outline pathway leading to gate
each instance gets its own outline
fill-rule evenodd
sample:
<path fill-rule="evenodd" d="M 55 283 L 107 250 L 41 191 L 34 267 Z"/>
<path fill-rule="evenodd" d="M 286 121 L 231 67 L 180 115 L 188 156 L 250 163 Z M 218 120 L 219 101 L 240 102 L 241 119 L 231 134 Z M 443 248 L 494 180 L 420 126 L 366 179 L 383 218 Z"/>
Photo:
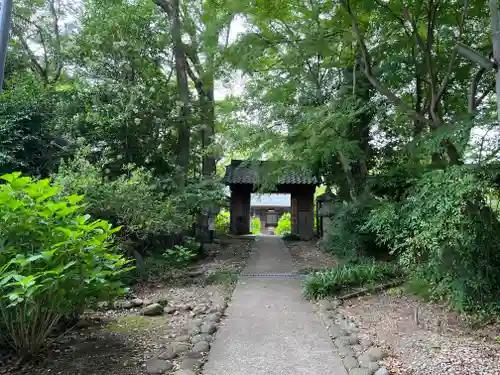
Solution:
<path fill-rule="evenodd" d="M 209 359 L 203 370 L 203 375 L 348 375 L 338 354 L 319 315 L 314 311 L 312 305 L 301 298 L 300 281 L 296 279 L 276 278 L 253 278 L 241 276 L 235 289 L 231 304 L 226 311 L 228 317 L 218 333 L 210 351 Z M 289 274 L 295 271 L 292 259 L 282 240 L 277 237 L 257 237 L 252 253 L 243 274 Z"/>

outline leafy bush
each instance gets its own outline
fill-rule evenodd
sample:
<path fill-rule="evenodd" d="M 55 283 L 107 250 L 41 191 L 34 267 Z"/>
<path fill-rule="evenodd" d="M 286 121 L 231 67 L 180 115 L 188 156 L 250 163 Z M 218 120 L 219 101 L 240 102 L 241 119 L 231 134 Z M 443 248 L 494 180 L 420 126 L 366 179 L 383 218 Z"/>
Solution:
<path fill-rule="evenodd" d="M 286 235 L 291 233 L 291 214 L 287 212 L 282 215 L 279 220 L 276 228 L 275 231 L 276 234 L 282 236 Z"/>
<path fill-rule="evenodd" d="M 213 208 L 222 206 L 225 199 L 223 186 L 218 180 L 204 179 L 202 180 L 195 180 L 189 181 L 187 186 L 180 191 L 173 191 L 170 197 L 177 210 L 185 215 L 191 215 L 193 217 L 200 213 Z"/>
<path fill-rule="evenodd" d="M 16 80 L 13 84 L 12 89 L 5 92 L 0 99 L 0 174 L 9 173 L 13 171 L 20 171 L 29 175 L 46 176 L 57 167 L 60 158 L 65 152 L 65 142 L 61 137 L 56 137 L 51 124 L 54 117 L 54 105 L 58 95 L 55 91 L 46 89 L 36 83 L 34 79 L 29 74 L 25 74 L 22 79 Z"/>
<path fill-rule="evenodd" d="M 261 232 L 261 222 L 259 218 L 252 218 L 250 222 L 250 232 L 253 234 L 260 234 Z"/>
<path fill-rule="evenodd" d="M 341 259 L 347 260 L 370 256 L 377 256 L 385 252 L 384 248 L 377 246 L 375 239 L 375 235 L 368 229 L 364 225 L 368 219 L 370 211 L 374 206 L 376 202 L 373 197 L 369 195 L 359 197 L 356 201 L 348 202 L 339 202 L 334 205 L 334 213 L 331 219 L 331 228 L 328 228 L 328 234 L 325 239 L 324 243 L 327 250 L 336 255 Z"/>
<path fill-rule="evenodd" d="M 128 167 L 127 173 L 112 179 L 102 175 L 100 168 L 92 164 L 81 155 L 68 163 L 64 163 L 55 177 L 55 182 L 63 186 L 65 191 L 76 192 L 85 195 L 85 201 L 92 216 L 108 220 L 124 228 L 120 233 L 120 242 L 122 247 L 129 249 L 136 243 L 147 245 L 147 240 L 152 238 L 181 232 L 187 228 L 194 219 L 187 213 L 181 213 L 171 198 L 164 195 L 157 186 L 151 173 L 142 168 Z"/>
<path fill-rule="evenodd" d="M 50 180 L 33 180 L 18 173 L 1 176 L 6 183 L 0 186 L 0 297 L 0 344 L 12 347 L 23 355 L 33 354 L 44 346 L 55 325 L 64 317 L 81 311 L 87 306 L 100 300 L 109 299 L 123 291 L 117 277 L 131 268 L 126 267 L 128 262 L 123 256 L 116 253 L 111 240 L 112 234 L 119 230 L 103 220 L 90 221 L 90 215 L 83 215 L 82 195 L 61 195 L 59 186 L 51 184 Z"/>
<path fill-rule="evenodd" d="M 373 286 L 377 284 L 389 281 L 404 276 L 400 266 L 396 264 L 381 262 L 361 262 L 363 263 L 345 264 L 326 271 L 316 273 L 306 279 L 303 286 L 303 293 L 306 298 L 322 298 L 334 295 L 344 289 L 365 286 Z"/>
<path fill-rule="evenodd" d="M 226 210 L 221 210 L 221 212 L 216 216 L 215 221 L 216 232 L 221 233 L 228 233 L 230 229 L 230 212 Z"/>
<path fill-rule="evenodd" d="M 452 167 L 445 170 L 437 170 L 426 173 L 415 184 L 400 203 L 384 201 L 371 213 L 365 228 L 376 233 L 378 242 L 387 246 L 399 257 L 401 264 L 431 287 L 431 298 L 440 299 L 446 298 L 455 309 L 462 311 L 480 309 L 500 300 L 500 225 L 495 214 L 490 208 L 484 198 L 490 190 L 491 184 L 488 179 L 467 167 Z"/>
<path fill-rule="evenodd" d="M 144 261 L 144 265 L 141 270 L 141 274 L 137 274 L 135 278 L 140 278 L 146 281 L 152 282 L 170 280 L 173 275 L 178 271 L 181 270 L 194 260 L 198 254 L 197 251 L 199 249 L 194 250 L 187 244 L 183 245 L 174 245 L 172 249 L 167 249 L 165 252 L 161 253 L 157 251 L 149 253 Z"/>
<path fill-rule="evenodd" d="M 178 267 L 182 267 L 188 264 L 197 254 L 193 251 L 183 246 L 179 245 L 175 245 L 173 249 L 169 249 L 165 252 L 164 256 L 165 256 L 169 259 L 171 263 Z"/>

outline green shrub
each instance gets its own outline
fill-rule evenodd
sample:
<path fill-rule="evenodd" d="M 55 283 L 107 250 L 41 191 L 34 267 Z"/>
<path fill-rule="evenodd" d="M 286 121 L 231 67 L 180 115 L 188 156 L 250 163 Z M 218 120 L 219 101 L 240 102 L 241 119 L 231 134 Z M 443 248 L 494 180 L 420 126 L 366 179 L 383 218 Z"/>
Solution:
<path fill-rule="evenodd" d="M 386 245 L 399 257 L 400 263 L 416 277 L 429 285 L 431 292 L 430 297 L 434 299 L 447 299 L 454 309 L 461 311 L 481 309 L 496 303 L 500 300 L 500 225 L 495 214 L 484 199 L 492 184 L 485 178 L 467 167 L 452 167 L 445 170 L 437 170 L 425 173 L 406 194 L 405 199 L 400 202 L 383 201 L 371 214 L 365 228 L 376 233 L 379 243 Z"/>
<path fill-rule="evenodd" d="M 261 232 L 261 222 L 259 218 L 252 218 L 250 222 L 250 232 L 253 234 L 260 234 Z"/>
<path fill-rule="evenodd" d="M 129 279 L 123 281 L 130 285 L 135 283 L 139 280 L 151 282 L 171 280 L 172 276 L 183 270 L 191 263 L 200 257 L 200 244 L 190 237 L 184 237 L 182 244 L 173 246 L 163 252 L 156 249 L 147 252 L 143 259 L 144 264 L 137 268 L 135 273 L 128 274 Z"/>
<path fill-rule="evenodd" d="M 229 233 L 230 229 L 230 212 L 226 210 L 221 210 L 221 212 L 216 216 L 215 221 L 216 232 L 219 233 Z"/>
<path fill-rule="evenodd" d="M 136 282 L 138 278 L 148 282 L 168 281 L 171 282 L 174 275 L 179 275 L 179 271 L 181 271 L 198 255 L 183 246 L 177 245 L 173 249 L 169 249 L 162 253 L 154 252 L 145 257 L 144 262 L 143 271 L 141 274 L 137 274 L 135 280 L 131 280 Z"/>
<path fill-rule="evenodd" d="M 119 230 L 103 220 L 90 221 L 90 215 L 83 215 L 82 195 L 60 195 L 60 187 L 52 184 L 50 180 L 33 180 L 18 173 L 1 176 L 6 183 L 0 185 L 0 344 L 12 347 L 23 355 L 30 355 L 40 350 L 45 345 L 54 327 L 63 317 L 81 312 L 86 307 L 100 300 L 107 300 L 124 291 L 116 277 L 130 269 L 126 267 L 128 262 L 123 256 L 116 253 L 111 241 L 112 235 Z"/>
<path fill-rule="evenodd" d="M 339 266 L 326 271 L 316 273 L 306 279 L 303 286 L 303 293 L 306 298 L 322 298 L 332 296 L 345 289 L 357 287 L 368 287 L 395 279 L 403 276 L 402 268 L 396 264 L 381 262 L 363 262 L 361 263 L 350 263 Z"/>
<path fill-rule="evenodd" d="M 165 252 L 164 256 L 168 259 L 169 263 L 178 267 L 184 267 L 196 257 L 197 253 L 193 250 L 192 250 L 187 247 L 179 245 L 174 245 L 173 249 L 169 249 Z"/>
<path fill-rule="evenodd" d="M 376 257 L 388 252 L 384 247 L 377 246 L 374 233 L 364 226 L 369 217 L 369 213 L 376 203 L 375 199 L 369 195 L 365 195 L 352 202 L 337 202 L 334 206 L 334 213 L 331 218 L 331 226 L 328 230 L 328 234 L 325 238 L 324 243 L 326 250 L 344 260 L 356 259 L 366 257 Z"/>
<path fill-rule="evenodd" d="M 291 214 L 287 212 L 282 215 L 279 220 L 277 226 L 275 230 L 276 235 L 283 236 L 291 233 Z"/>
<path fill-rule="evenodd" d="M 11 89 L 4 92 L 0 100 L 0 175 L 14 171 L 20 171 L 29 175 L 40 176 L 46 176 L 57 167 L 60 157 L 68 153 L 65 140 L 55 132 L 53 124 L 55 115 L 55 104 L 61 100 L 61 94 L 50 88 L 40 85 L 34 76 L 25 71 L 20 77 L 13 80 Z"/>
<path fill-rule="evenodd" d="M 174 233 L 179 233 L 187 229 L 194 220 L 193 216 L 185 212 L 179 212 L 171 197 L 164 195 L 157 186 L 151 173 L 142 168 L 128 167 L 127 173 L 113 179 L 104 177 L 98 167 L 92 164 L 81 155 L 69 163 L 63 164 L 54 179 L 56 183 L 64 187 L 64 191 L 75 192 L 85 195 L 88 211 L 92 216 L 110 221 L 115 224 L 123 227 L 119 237 L 120 245 L 128 250 L 137 243 L 145 242 L 153 237 L 165 236 Z"/>

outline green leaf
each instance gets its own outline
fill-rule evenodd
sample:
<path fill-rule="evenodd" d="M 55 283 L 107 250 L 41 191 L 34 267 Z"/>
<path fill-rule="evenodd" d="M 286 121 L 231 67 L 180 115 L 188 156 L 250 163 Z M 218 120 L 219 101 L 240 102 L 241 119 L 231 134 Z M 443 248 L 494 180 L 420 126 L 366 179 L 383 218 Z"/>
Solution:
<path fill-rule="evenodd" d="M 72 238 L 74 235 L 74 231 L 68 228 L 58 226 L 54 228 L 54 231 L 56 231 L 64 233 L 68 238 Z"/>
<path fill-rule="evenodd" d="M 84 196 L 82 195 L 70 195 L 72 196 L 67 196 L 66 198 L 70 204 L 76 204 L 80 202 L 84 199 Z"/>
<path fill-rule="evenodd" d="M 0 180 L 1 179 L 10 183 L 11 183 L 15 180 L 21 176 L 21 172 L 14 172 L 10 174 L 7 174 L 0 176 Z"/>

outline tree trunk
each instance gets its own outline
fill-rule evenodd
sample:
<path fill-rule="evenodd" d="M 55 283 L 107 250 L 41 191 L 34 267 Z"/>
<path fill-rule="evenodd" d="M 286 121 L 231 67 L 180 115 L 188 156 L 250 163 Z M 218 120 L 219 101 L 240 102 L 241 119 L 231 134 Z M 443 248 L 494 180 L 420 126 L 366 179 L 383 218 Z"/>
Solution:
<path fill-rule="evenodd" d="M 498 0 L 490 0 L 489 4 L 491 15 L 493 51 L 493 57 L 498 66 L 500 62 L 500 13 L 499 9 Z M 497 66 L 496 75 L 496 83 L 497 105 L 497 115 L 500 122 L 500 70 Z"/>
<path fill-rule="evenodd" d="M 156 0 L 156 2 L 168 15 L 171 25 L 171 32 L 173 43 L 173 49 L 174 53 L 176 74 L 180 100 L 181 104 L 179 119 L 177 127 L 178 129 L 177 154 L 177 165 L 181 168 L 176 180 L 180 188 L 185 186 L 189 166 L 190 144 L 190 128 L 189 124 L 190 112 L 190 99 L 188 81 L 186 69 L 187 62 L 181 35 L 181 26 L 179 10 L 179 0 Z"/>
<path fill-rule="evenodd" d="M 215 159 L 210 149 L 213 143 L 213 137 L 215 133 L 215 112 L 214 93 L 213 82 L 207 86 L 204 91 L 204 95 L 201 95 L 202 104 L 201 108 L 202 112 L 203 130 L 202 134 L 203 150 L 204 154 L 203 159 L 203 165 L 202 169 L 204 178 L 210 178 L 214 176 L 216 171 L 216 164 Z"/>
<path fill-rule="evenodd" d="M 420 63 L 417 59 L 415 53 L 415 49 L 416 48 L 412 47 L 412 57 L 415 64 L 415 78 L 416 82 L 415 87 L 416 101 L 415 106 L 415 110 L 418 114 L 422 112 L 422 103 L 423 99 L 421 70 Z M 425 124 L 419 119 L 414 119 L 413 137 L 419 137 L 423 132 L 425 128 Z"/>
<path fill-rule="evenodd" d="M 359 157 L 354 161 L 346 162 L 344 155 L 339 155 L 345 174 L 350 194 L 353 199 L 364 193 L 369 167 L 367 163 L 371 158 L 371 148 L 369 143 L 370 137 L 369 128 L 369 124 L 373 115 L 368 109 L 351 122 L 348 127 L 346 133 L 347 140 L 356 142 L 359 147 Z M 361 72 L 355 72 L 350 68 L 344 70 L 344 83 L 345 87 L 351 87 L 352 91 L 348 94 L 346 91 L 345 95 L 352 95 L 356 99 L 360 101 L 362 105 L 368 104 L 370 99 L 370 85 Z M 360 64 L 355 65 L 360 67 Z"/>

